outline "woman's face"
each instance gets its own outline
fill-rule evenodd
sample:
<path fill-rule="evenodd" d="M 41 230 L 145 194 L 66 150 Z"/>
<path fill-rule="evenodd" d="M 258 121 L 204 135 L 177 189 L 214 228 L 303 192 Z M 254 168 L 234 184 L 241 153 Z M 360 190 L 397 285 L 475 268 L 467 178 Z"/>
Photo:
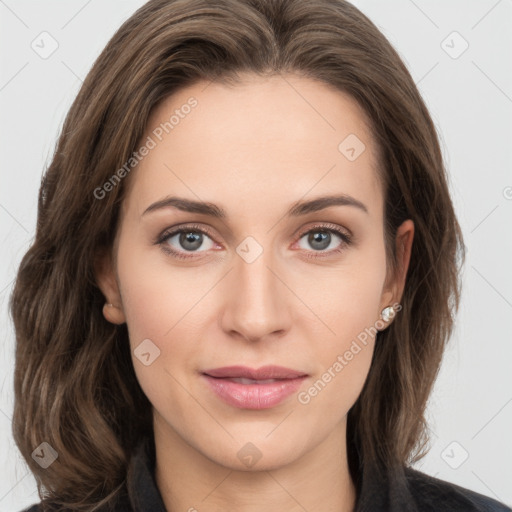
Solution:
<path fill-rule="evenodd" d="M 377 150 L 360 108 L 351 98 L 319 82 L 289 75 L 267 79 L 249 75 L 243 84 L 230 87 L 202 81 L 171 96 L 154 111 L 141 144 L 148 149 L 140 151 L 141 161 L 131 175 L 114 247 L 117 257 L 114 277 L 103 274 L 98 278 L 107 300 L 121 309 L 105 309 L 108 320 L 127 322 L 136 376 L 154 409 L 155 435 L 185 445 L 211 460 L 228 467 L 269 469 L 288 464 L 314 449 L 326 448 L 344 439 L 347 414 L 362 390 L 373 355 L 375 329 L 388 325 L 380 320 L 381 309 L 399 301 L 413 236 L 412 221 L 402 224 L 398 234 L 399 247 L 404 248 L 402 280 L 387 281 L 383 225 L 383 191 L 377 177 Z M 250 373 L 267 366 L 285 367 L 281 369 Z"/>

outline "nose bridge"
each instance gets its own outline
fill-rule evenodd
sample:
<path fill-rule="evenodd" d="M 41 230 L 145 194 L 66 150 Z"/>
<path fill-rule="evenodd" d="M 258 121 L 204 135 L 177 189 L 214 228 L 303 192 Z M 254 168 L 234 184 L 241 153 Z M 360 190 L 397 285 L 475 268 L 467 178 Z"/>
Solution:
<path fill-rule="evenodd" d="M 262 338 L 271 333 L 287 328 L 286 299 L 284 295 L 284 286 L 275 275 L 275 258 L 271 247 L 265 248 L 254 237 L 247 237 L 237 246 L 229 285 L 228 298 L 224 315 L 224 329 L 231 331 L 238 331 L 245 339 L 256 340 Z"/>
<path fill-rule="evenodd" d="M 274 283 L 275 277 L 269 269 L 273 267 L 273 259 L 270 248 L 263 250 L 258 254 L 254 253 L 258 250 L 251 243 L 243 242 L 237 249 L 238 258 L 235 264 L 235 277 L 239 288 L 239 292 L 245 296 L 249 292 L 247 296 L 253 303 L 263 302 L 267 304 L 273 300 L 273 296 L 276 292 Z"/>

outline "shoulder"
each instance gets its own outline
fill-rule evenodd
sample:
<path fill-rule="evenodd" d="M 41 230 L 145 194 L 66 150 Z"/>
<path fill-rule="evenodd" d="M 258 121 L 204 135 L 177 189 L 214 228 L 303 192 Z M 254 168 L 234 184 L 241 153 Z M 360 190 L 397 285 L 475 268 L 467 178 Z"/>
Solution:
<path fill-rule="evenodd" d="M 454 512 L 512 512 L 512 508 L 494 499 L 447 481 L 441 480 L 421 472 L 412 468 L 405 468 L 405 474 L 409 491 L 420 512 L 437 512 L 441 503 L 444 510 Z"/>

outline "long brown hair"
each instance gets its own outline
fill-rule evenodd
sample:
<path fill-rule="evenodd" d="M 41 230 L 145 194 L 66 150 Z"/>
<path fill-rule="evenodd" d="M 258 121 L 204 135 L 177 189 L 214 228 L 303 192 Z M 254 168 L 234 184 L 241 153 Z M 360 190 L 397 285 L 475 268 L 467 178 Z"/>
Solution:
<path fill-rule="evenodd" d="M 129 458 L 140 438 L 152 432 L 151 405 L 139 386 L 132 366 L 126 325 L 116 326 L 106 321 L 101 312 L 105 300 L 95 281 L 94 262 L 98 254 L 111 250 L 126 185 L 123 179 L 99 200 L 94 192 L 128 161 L 144 134 L 149 114 L 162 99 L 197 80 L 236 81 L 237 73 L 250 72 L 262 75 L 294 73 L 321 81 L 354 97 L 367 114 L 381 155 L 380 170 L 384 179 L 386 252 L 389 268 L 396 271 L 394 235 L 398 226 L 408 217 L 415 222 L 415 238 L 400 313 L 387 330 L 379 332 L 370 372 L 360 396 L 349 412 L 347 435 L 350 469 L 355 480 L 367 464 L 390 468 L 414 462 L 424 455 L 428 440 L 424 412 L 459 305 L 460 289 L 459 272 L 465 256 L 462 234 L 455 215 L 435 127 L 414 82 L 395 50 L 370 20 L 345 0 L 150 0 L 122 25 L 93 65 L 67 115 L 56 148 L 40 187 L 36 239 L 21 261 L 10 303 L 16 335 L 14 438 L 37 481 L 42 502 L 76 510 L 94 510 L 114 502 L 122 494 Z M 44 441 L 58 453 L 57 461 L 44 470 L 30 455 Z"/>

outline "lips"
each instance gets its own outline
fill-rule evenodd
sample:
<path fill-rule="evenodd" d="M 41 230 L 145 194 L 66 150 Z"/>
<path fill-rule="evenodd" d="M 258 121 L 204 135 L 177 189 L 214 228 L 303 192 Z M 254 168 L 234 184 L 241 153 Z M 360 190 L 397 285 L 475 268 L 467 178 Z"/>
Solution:
<path fill-rule="evenodd" d="M 210 389 L 215 395 L 226 403 L 237 408 L 250 409 L 266 409 L 276 406 L 297 390 L 308 375 L 302 372 L 280 366 L 269 365 L 257 369 L 253 369 L 243 366 L 232 366 L 206 370 L 202 374 Z"/>
<path fill-rule="evenodd" d="M 268 365 L 257 369 L 253 369 L 243 366 L 232 366 L 213 369 L 205 371 L 204 373 L 212 377 L 223 378 L 243 378 L 255 380 L 280 379 L 291 379 L 306 375 L 306 373 L 297 371 L 280 366 Z"/>

